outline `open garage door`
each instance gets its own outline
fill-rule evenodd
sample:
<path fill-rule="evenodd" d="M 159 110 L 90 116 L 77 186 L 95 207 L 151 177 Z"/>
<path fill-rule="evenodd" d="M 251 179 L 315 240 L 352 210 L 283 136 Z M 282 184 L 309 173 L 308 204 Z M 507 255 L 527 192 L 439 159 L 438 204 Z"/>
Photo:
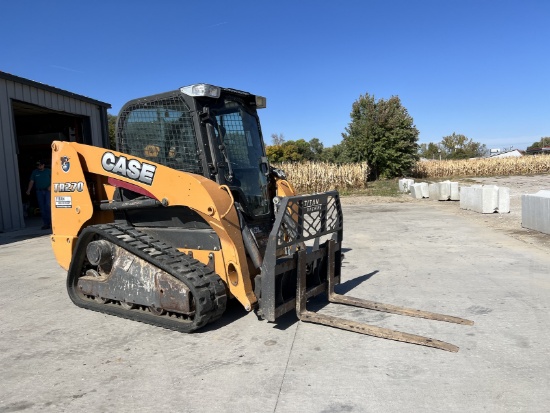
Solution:
<path fill-rule="evenodd" d="M 43 158 L 49 165 L 51 154 L 51 142 L 55 139 L 79 142 L 96 146 L 108 147 L 110 143 L 108 125 L 108 110 L 112 105 L 72 92 L 0 71 L 0 194 L 0 232 L 19 230 L 29 226 L 28 222 L 25 218 L 29 211 L 28 206 L 35 203 L 35 198 L 27 197 L 26 192 L 30 175 L 36 164 L 36 159 Z"/>
<path fill-rule="evenodd" d="M 40 159 L 45 162 L 47 168 L 51 168 L 51 144 L 54 140 L 78 142 L 91 144 L 90 119 L 85 116 L 73 115 L 19 101 L 12 100 L 12 106 L 16 135 L 18 166 L 25 221 L 26 226 L 40 225 L 40 213 L 34 190 L 29 197 L 25 194 L 31 173 L 36 167 L 36 161 Z"/>

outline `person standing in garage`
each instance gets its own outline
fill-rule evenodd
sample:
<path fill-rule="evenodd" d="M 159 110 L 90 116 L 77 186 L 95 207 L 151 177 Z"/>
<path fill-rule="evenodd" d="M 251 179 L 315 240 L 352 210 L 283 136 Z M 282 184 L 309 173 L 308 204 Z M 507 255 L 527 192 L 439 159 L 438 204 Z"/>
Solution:
<path fill-rule="evenodd" d="M 45 168 L 45 162 L 39 159 L 36 164 L 37 168 L 32 172 L 26 193 L 28 195 L 30 195 L 31 189 L 35 186 L 37 199 L 43 223 L 42 229 L 51 229 L 51 170 Z"/>

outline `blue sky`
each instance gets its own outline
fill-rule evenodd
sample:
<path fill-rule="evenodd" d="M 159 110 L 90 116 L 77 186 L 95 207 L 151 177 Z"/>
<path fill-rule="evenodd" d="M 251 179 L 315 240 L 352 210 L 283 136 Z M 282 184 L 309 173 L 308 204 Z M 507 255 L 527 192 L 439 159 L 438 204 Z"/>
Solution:
<path fill-rule="evenodd" d="M 326 147 L 338 144 L 350 120 L 349 116 L 353 102 L 366 93 L 385 99 L 397 94 L 420 130 L 419 142 L 439 142 L 442 137 L 457 132 L 493 148 L 513 147 L 523 149 L 544 136 L 550 136 L 550 1 L 423 0 L 405 1 L 276 1 L 144 1 L 138 0 L 54 1 L 0 0 L 1 26 L 0 70 L 110 103 L 114 115 L 129 99 L 175 89 L 193 83 L 203 82 L 244 90 L 267 97 L 267 108 L 260 112 L 264 138 L 270 145 L 272 133 L 283 134 L 287 140 L 319 138 Z"/>

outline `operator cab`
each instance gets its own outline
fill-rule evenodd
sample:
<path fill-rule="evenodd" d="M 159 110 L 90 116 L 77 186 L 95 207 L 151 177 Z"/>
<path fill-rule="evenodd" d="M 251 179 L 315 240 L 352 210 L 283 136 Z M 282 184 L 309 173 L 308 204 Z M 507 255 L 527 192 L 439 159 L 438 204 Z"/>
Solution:
<path fill-rule="evenodd" d="M 269 170 L 257 109 L 266 108 L 266 101 L 264 97 L 233 89 L 219 87 L 207 84 L 195 84 L 172 91 L 133 100 L 124 105 L 119 114 L 117 122 L 117 151 L 152 161 L 177 170 L 201 175 L 230 188 L 238 207 L 254 233 L 261 238 L 267 238 L 273 215 L 271 186 L 269 180 Z"/>

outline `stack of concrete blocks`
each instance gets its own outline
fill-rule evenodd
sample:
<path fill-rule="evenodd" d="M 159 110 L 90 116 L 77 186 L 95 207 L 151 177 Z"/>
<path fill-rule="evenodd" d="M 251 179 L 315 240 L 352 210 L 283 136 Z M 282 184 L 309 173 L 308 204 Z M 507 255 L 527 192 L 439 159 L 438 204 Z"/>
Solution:
<path fill-rule="evenodd" d="M 510 192 L 508 187 L 501 187 L 494 185 L 474 185 L 469 187 L 462 187 L 460 190 L 460 208 L 486 214 L 491 213 L 510 213 Z"/>
<path fill-rule="evenodd" d="M 410 188 L 411 196 L 416 199 L 429 198 L 429 184 L 425 182 L 421 182 L 423 183 L 417 183 L 413 184 Z"/>
<path fill-rule="evenodd" d="M 443 182 L 433 183 L 429 185 L 429 197 L 431 200 L 442 201 L 449 201 L 447 200 L 457 201 L 460 199 L 460 195 L 458 182 L 444 181 Z"/>
<path fill-rule="evenodd" d="M 535 230 L 546 234 L 550 234 L 550 190 L 542 190 L 534 194 L 522 195 L 522 227 Z"/>
<path fill-rule="evenodd" d="M 399 189 L 399 191 L 405 193 L 409 193 L 410 191 L 411 186 L 414 184 L 414 179 L 404 178 L 398 181 Z"/>

